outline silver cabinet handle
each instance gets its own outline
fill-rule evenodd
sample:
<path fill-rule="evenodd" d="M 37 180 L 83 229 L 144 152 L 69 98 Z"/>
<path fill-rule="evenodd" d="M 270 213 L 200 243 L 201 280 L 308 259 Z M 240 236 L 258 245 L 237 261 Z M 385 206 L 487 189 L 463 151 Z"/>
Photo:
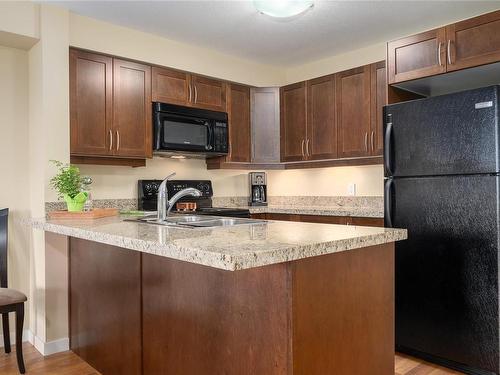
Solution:
<path fill-rule="evenodd" d="M 194 88 L 194 103 L 197 103 L 198 94 L 197 91 L 197 87 L 195 83 Z"/>
<path fill-rule="evenodd" d="M 192 86 L 190 83 L 188 88 L 189 90 L 189 100 L 187 101 L 191 102 L 192 98 Z"/>
<path fill-rule="evenodd" d="M 308 138 L 306 141 L 306 156 L 310 156 L 309 147 L 310 140 Z"/>
<path fill-rule="evenodd" d="M 118 130 L 116 131 L 117 143 L 116 150 L 119 151 L 120 147 L 120 135 Z"/>
<path fill-rule="evenodd" d="M 109 147 L 109 151 L 111 151 L 113 147 L 113 135 L 112 130 L 109 130 L 110 142 Z"/>
<path fill-rule="evenodd" d="M 438 62 L 439 66 L 442 66 L 441 54 L 441 50 L 442 42 L 439 42 L 438 47 Z"/>
<path fill-rule="evenodd" d="M 452 64 L 451 57 L 451 39 L 448 40 L 447 50 L 448 64 Z"/>
<path fill-rule="evenodd" d="M 304 138 L 301 143 L 301 148 L 303 159 L 305 156 L 304 149 L 304 145 L 305 141 Z"/>
<path fill-rule="evenodd" d="M 375 151 L 374 148 L 374 137 L 375 133 L 373 130 L 371 133 L 371 150 L 374 151 Z"/>
<path fill-rule="evenodd" d="M 364 140 L 365 146 L 365 151 L 368 152 L 368 132 L 365 132 L 365 136 Z"/>

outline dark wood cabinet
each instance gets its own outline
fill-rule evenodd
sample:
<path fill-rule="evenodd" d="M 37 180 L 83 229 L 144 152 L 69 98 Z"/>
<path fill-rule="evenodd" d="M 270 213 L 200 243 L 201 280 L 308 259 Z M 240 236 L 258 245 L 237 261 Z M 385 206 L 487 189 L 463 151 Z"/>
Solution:
<path fill-rule="evenodd" d="M 191 75 L 192 97 L 191 104 L 196 107 L 220 111 L 226 111 L 226 83 L 223 81 L 196 75 Z"/>
<path fill-rule="evenodd" d="M 70 78 L 70 144 L 71 154 L 82 155 L 107 156 L 112 153 L 112 103 L 113 63 L 111 57 L 71 49 L 70 54 L 69 68 Z"/>
<path fill-rule="evenodd" d="M 370 148 L 370 154 L 374 156 L 383 155 L 383 108 L 387 103 L 387 85 L 385 61 L 381 61 L 370 65 L 371 73 L 371 124 L 369 148 Z"/>
<path fill-rule="evenodd" d="M 72 163 L 79 163 L 143 166 L 139 160 L 152 157 L 151 67 L 146 65 L 94 53 L 70 49 L 70 150 Z"/>
<path fill-rule="evenodd" d="M 384 218 L 359 217 L 339 216 L 315 215 L 292 214 L 272 213 L 259 213 L 251 215 L 253 219 L 288 221 L 319 223 L 328 224 L 351 225 L 365 226 L 384 227 Z"/>
<path fill-rule="evenodd" d="M 228 161 L 237 162 L 250 162 L 250 150 L 251 146 L 250 125 L 250 88 L 246 86 L 234 84 L 229 84 L 228 107 L 230 138 L 230 150 L 227 159 Z"/>
<path fill-rule="evenodd" d="M 193 107 L 219 111 L 226 111 L 226 88 L 227 84 L 221 80 L 210 78 L 172 69 L 160 67 L 153 67 L 152 72 L 152 97 L 153 101 Z"/>
<path fill-rule="evenodd" d="M 336 87 L 338 139 L 338 153 L 339 157 L 360 157 L 370 155 L 369 146 L 370 120 L 370 65 L 336 73 Z"/>
<path fill-rule="evenodd" d="M 455 23 L 446 27 L 447 49 L 447 71 L 453 71 L 496 62 L 500 61 L 500 11 L 496 11 L 481 16 Z"/>
<path fill-rule="evenodd" d="M 446 72 L 446 32 L 444 27 L 440 28 L 392 41 L 387 44 L 388 78 L 390 84 L 440 74 Z"/>
<path fill-rule="evenodd" d="M 139 158 L 152 157 L 152 137 L 151 78 L 151 67 L 149 66 L 119 59 L 113 59 L 114 66 L 113 75 L 113 86 L 114 90 L 113 103 L 113 128 L 115 136 L 114 155 L 125 157 L 134 157 Z"/>
<path fill-rule="evenodd" d="M 306 156 L 305 150 L 306 144 L 306 115 L 307 111 L 306 94 L 306 82 L 300 82 L 292 85 L 285 86 L 280 89 L 281 123 L 281 161 L 284 162 L 305 160 Z"/>
<path fill-rule="evenodd" d="M 152 67 L 152 100 L 155 102 L 167 103 L 187 106 L 190 101 L 190 92 L 192 96 L 190 84 L 189 74 L 187 73 L 171 69 L 156 67 Z"/>
<path fill-rule="evenodd" d="M 307 96 L 308 100 L 307 113 L 307 133 L 305 149 L 307 159 L 317 160 L 318 159 L 335 159 L 337 156 L 337 132 L 335 102 L 335 78 L 333 74 L 326 76 L 311 80 L 307 82 Z"/>

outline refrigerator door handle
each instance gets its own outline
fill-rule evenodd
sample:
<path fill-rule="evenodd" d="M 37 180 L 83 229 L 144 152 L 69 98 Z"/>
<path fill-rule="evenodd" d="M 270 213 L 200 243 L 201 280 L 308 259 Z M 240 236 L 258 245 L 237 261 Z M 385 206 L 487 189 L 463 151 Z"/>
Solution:
<path fill-rule="evenodd" d="M 385 226 L 392 228 L 393 227 L 392 220 L 392 196 L 391 198 L 393 180 L 392 178 L 385 180 L 384 189 L 384 196 Z"/>
<path fill-rule="evenodd" d="M 387 117 L 388 121 L 387 120 L 386 127 L 384 137 L 384 164 L 386 171 L 389 176 L 393 176 L 393 172 L 391 168 L 391 163 L 390 158 L 391 154 L 390 149 L 391 144 L 392 128 L 392 115 L 388 113 Z"/>

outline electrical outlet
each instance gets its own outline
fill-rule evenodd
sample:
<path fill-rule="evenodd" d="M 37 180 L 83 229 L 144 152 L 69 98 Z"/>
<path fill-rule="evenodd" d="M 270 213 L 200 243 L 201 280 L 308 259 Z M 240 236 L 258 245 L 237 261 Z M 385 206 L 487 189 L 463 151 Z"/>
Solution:
<path fill-rule="evenodd" d="M 355 196 L 356 194 L 356 184 L 354 183 L 349 183 L 347 189 L 348 195 L 351 196 Z"/>

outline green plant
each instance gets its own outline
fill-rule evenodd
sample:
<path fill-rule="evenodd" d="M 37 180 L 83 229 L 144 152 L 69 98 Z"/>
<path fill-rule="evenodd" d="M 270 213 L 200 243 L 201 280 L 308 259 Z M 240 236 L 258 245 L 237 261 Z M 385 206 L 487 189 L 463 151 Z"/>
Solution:
<path fill-rule="evenodd" d="M 58 198 L 62 198 L 66 195 L 72 199 L 76 196 L 81 192 L 82 183 L 82 179 L 80 175 L 80 171 L 78 167 L 55 160 L 50 160 L 58 169 L 58 173 L 50 181 L 50 186 L 58 192 Z"/>

